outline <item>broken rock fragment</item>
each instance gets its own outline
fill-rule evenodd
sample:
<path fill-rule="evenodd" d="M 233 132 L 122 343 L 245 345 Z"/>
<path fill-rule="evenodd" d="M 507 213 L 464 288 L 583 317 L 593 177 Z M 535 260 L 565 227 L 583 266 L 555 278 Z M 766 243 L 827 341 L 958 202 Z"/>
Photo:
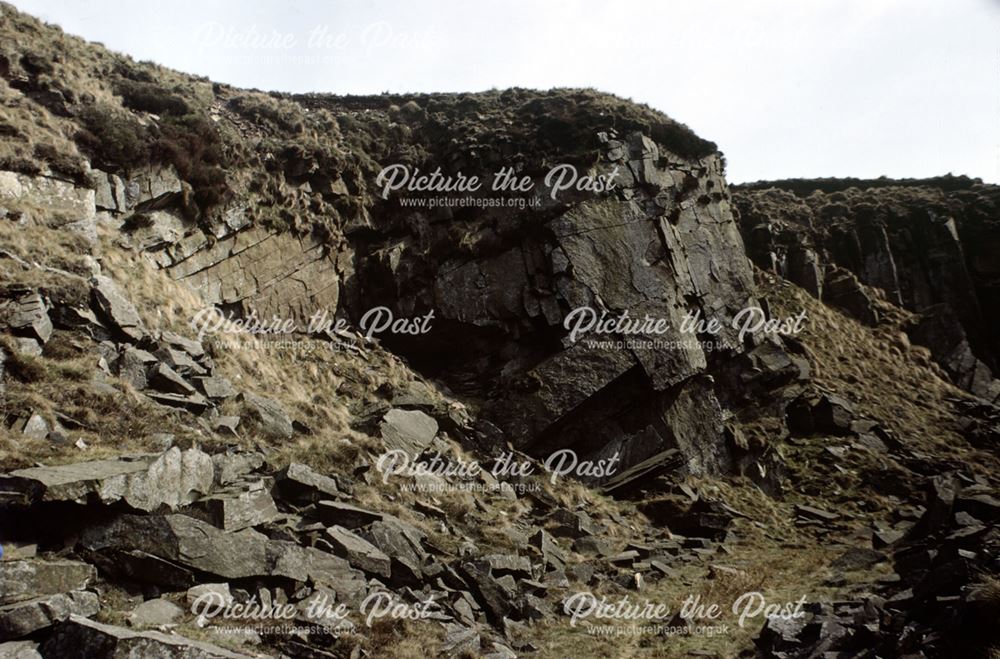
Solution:
<path fill-rule="evenodd" d="M 0 477 L 0 489 L 20 492 L 24 502 L 57 501 L 84 503 L 93 500 L 108 504 L 123 500 L 134 509 L 153 512 L 163 506 L 174 508 L 189 503 L 200 493 L 208 493 L 212 488 L 214 469 L 210 456 L 197 449 L 182 450 L 175 446 L 162 454 L 146 455 L 57 466 L 22 469 Z"/>
<path fill-rule="evenodd" d="M 43 656 L 71 659 L 89 659 L 95 657 L 157 657 L 167 659 L 247 659 L 251 655 L 239 654 L 212 644 L 175 635 L 152 631 L 139 632 L 73 615 L 68 618 L 41 647 Z"/>
<path fill-rule="evenodd" d="M 28 559 L 24 560 L 8 560 L 0 562 L 0 605 L 52 595 L 85 589 L 96 576 L 96 568 L 86 563 L 67 560 L 48 561 L 39 559 Z"/>

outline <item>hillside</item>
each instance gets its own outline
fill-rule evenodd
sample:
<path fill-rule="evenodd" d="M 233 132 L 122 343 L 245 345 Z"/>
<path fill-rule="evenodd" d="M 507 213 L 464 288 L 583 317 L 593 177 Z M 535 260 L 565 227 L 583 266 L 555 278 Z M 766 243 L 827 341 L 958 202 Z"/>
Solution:
<path fill-rule="evenodd" d="M 997 656 L 1000 640 L 990 624 L 1000 609 L 998 451 L 995 187 L 972 180 L 767 182 L 730 189 L 719 148 L 657 110 L 590 89 L 375 96 L 293 95 L 238 89 L 112 53 L 2 4 L 0 33 L 0 657 L 370 657 Z M 783 327 L 745 327 L 748 310 Z"/>

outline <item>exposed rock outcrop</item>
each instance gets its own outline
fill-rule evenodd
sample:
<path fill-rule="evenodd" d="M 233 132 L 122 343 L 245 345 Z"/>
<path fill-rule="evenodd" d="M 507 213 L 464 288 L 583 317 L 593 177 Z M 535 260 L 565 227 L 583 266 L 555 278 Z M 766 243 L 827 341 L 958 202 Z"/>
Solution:
<path fill-rule="evenodd" d="M 985 256 L 996 252 L 997 188 L 962 176 L 922 180 L 880 180 L 829 179 L 762 182 L 739 187 L 733 193 L 749 255 L 759 267 L 780 273 L 821 299 L 870 324 L 878 321 L 867 294 L 843 273 L 848 270 L 858 282 L 879 291 L 888 301 L 928 317 L 910 336 L 914 342 L 928 346 L 958 385 L 992 402 L 1000 387 L 995 381 L 1000 350 L 1000 317 L 997 313 L 999 291 L 994 258 Z M 822 288 L 817 283 L 819 269 L 827 269 Z"/>

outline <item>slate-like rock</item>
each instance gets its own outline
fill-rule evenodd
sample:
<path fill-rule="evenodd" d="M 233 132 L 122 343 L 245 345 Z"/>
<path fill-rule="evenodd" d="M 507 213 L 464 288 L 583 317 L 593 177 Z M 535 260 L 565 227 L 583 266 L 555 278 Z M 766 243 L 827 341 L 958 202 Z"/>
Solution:
<path fill-rule="evenodd" d="M 182 636 L 152 631 L 139 632 L 116 626 L 97 622 L 74 615 L 56 628 L 52 635 L 41 647 L 42 656 L 69 659 L 93 659 L 97 657 L 154 657 L 158 659 L 248 659 L 251 655 L 240 654 L 205 642 L 186 638 Z"/>
<path fill-rule="evenodd" d="M 385 516 L 381 513 L 368 510 L 349 504 L 337 501 L 330 501 L 324 500 L 317 503 L 316 514 L 323 523 L 329 526 L 339 525 L 349 529 L 355 529 L 383 519 Z"/>
<path fill-rule="evenodd" d="M 387 448 L 391 450 L 401 450 L 412 456 L 418 455 L 429 445 L 436 435 L 438 430 L 438 423 L 431 417 L 419 410 L 393 409 L 386 413 L 380 425 L 381 436 Z"/>
<path fill-rule="evenodd" d="M 158 598 L 144 601 L 134 608 L 128 617 L 128 621 L 131 626 L 141 628 L 162 626 L 177 623 L 184 615 L 184 610 L 172 602 L 162 598 Z"/>
<path fill-rule="evenodd" d="M 121 290 L 115 281 L 105 276 L 98 276 L 92 279 L 92 294 L 95 310 L 103 321 L 120 332 L 126 338 L 133 341 L 137 341 L 147 334 L 137 310 Z"/>
<path fill-rule="evenodd" d="M 306 465 L 299 463 L 291 463 L 276 475 L 276 492 L 280 498 L 297 503 L 315 503 L 321 500 L 335 499 L 341 495 L 336 479 L 319 473 Z"/>
<path fill-rule="evenodd" d="M 239 393 L 229 380 L 223 377 L 215 376 L 201 376 L 192 378 L 196 386 L 211 400 L 222 400 L 236 396 Z"/>
<path fill-rule="evenodd" d="M 255 483 L 216 492 L 193 503 L 188 513 L 203 520 L 218 528 L 227 531 L 236 531 L 266 523 L 278 517 L 279 513 L 274 501 L 262 482 Z"/>
<path fill-rule="evenodd" d="M 187 590 L 185 596 L 186 603 L 190 607 L 199 601 L 210 602 L 217 602 L 227 604 L 233 601 L 233 597 L 228 583 L 218 583 L 214 584 L 201 584 L 192 587 Z"/>
<path fill-rule="evenodd" d="M 241 397 L 248 410 L 259 420 L 261 431 L 267 436 L 274 439 L 291 439 L 295 433 L 291 419 L 280 403 L 271 399 L 253 394 L 243 393 Z"/>
<path fill-rule="evenodd" d="M 327 529 L 326 537 L 333 545 L 337 554 L 346 558 L 351 566 L 387 579 L 391 576 L 391 561 L 389 556 L 363 538 L 343 527 L 335 525 Z"/>
<path fill-rule="evenodd" d="M 0 640 L 8 640 L 22 637 L 65 620 L 71 615 L 90 616 L 95 615 L 100 609 L 98 597 L 95 593 L 85 591 L 74 591 L 65 593 L 52 594 L 0 606 Z"/>
<path fill-rule="evenodd" d="M 491 575 L 487 564 L 475 562 L 465 562 L 460 565 L 459 572 L 471 589 L 473 594 L 486 613 L 488 618 L 493 625 L 501 625 L 504 618 L 510 614 L 512 609 L 512 594 Z"/>
<path fill-rule="evenodd" d="M 28 291 L 10 300 L 0 301 L 0 325 L 6 325 L 13 333 L 36 340 L 41 344 L 46 343 L 52 335 L 53 326 L 48 314 L 48 308 L 45 300 L 39 293 Z"/>
<path fill-rule="evenodd" d="M 211 458 L 199 449 L 182 450 L 174 447 L 161 454 L 18 470 L 0 477 L 0 489 L 20 491 L 26 501 L 67 501 L 82 503 L 93 500 L 108 504 L 122 500 L 134 509 L 153 512 L 163 506 L 172 508 L 189 503 L 199 494 L 210 492 L 213 483 L 214 469 Z"/>
<path fill-rule="evenodd" d="M 0 606 L 44 596 L 83 590 L 96 576 L 96 569 L 89 564 L 76 561 L 62 560 L 25 559 L 0 561 Z"/>
<path fill-rule="evenodd" d="M 351 568 L 346 560 L 317 549 L 282 540 L 273 540 L 251 528 L 228 534 L 207 523 L 185 515 L 174 514 L 161 516 L 122 515 L 107 523 L 88 528 L 80 541 L 85 548 L 98 552 L 115 552 L 117 556 L 138 551 L 196 570 L 227 579 L 282 577 L 300 582 L 324 583 L 348 600 L 364 590 L 364 575 Z"/>

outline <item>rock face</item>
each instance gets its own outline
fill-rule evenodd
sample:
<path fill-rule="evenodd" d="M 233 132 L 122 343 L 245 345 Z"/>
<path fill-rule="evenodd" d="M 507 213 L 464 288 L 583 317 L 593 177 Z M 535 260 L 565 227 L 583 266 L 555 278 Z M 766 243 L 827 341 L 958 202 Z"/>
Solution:
<path fill-rule="evenodd" d="M 758 183 L 738 188 L 733 193 L 749 255 L 760 268 L 775 271 L 867 324 L 878 323 L 877 313 L 855 281 L 881 291 L 886 300 L 927 316 L 911 335 L 911 341 L 927 346 L 958 385 L 988 400 L 995 400 L 1000 386 L 994 382 L 1000 351 L 1000 315 L 997 310 L 1000 297 L 995 259 L 997 207 L 1000 198 L 995 188 L 960 176 L 921 180 L 793 180 Z M 817 287 L 817 270 L 826 269 L 823 288 Z"/>
<path fill-rule="evenodd" d="M 387 239 L 377 250 L 356 256 L 357 288 L 347 309 L 358 315 L 368 307 L 385 305 L 399 318 L 435 313 L 432 330 L 418 337 L 384 336 L 385 343 L 425 365 L 457 391 L 486 395 L 492 402 L 484 415 L 517 447 L 538 455 L 572 447 L 581 459 L 596 460 L 620 454 L 622 466 L 631 466 L 673 446 L 681 449 L 688 470 L 701 473 L 723 470 L 730 459 L 722 438 L 721 410 L 710 380 L 704 377 L 716 364 L 744 350 L 731 326 L 734 314 L 754 302 L 750 270 L 732 214 L 718 156 L 686 159 L 638 131 L 621 136 L 607 130 L 594 137 L 599 157 L 590 174 L 615 178 L 616 186 L 606 194 L 574 192 L 554 200 L 545 196 L 542 175 L 534 180 L 542 208 L 510 216 L 497 226 L 498 211 L 461 219 L 431 211 L 413 216 L 393 197 L 373 208 L 373 228 L 389 237 L 416 221 L 420 234 Z M 583 333 L 573 337 L 567 325 L 590 309 L 596 316 L 663 319 L 669 331 L 636 335 Z M 714 337 L 720 349 L 708 356 L 695 336 L 678 331 L 686 313 L 717 321 L 723 330 Z M 437 256 L 454 252 L 458 238 L 469 248 L 444 261 Z"/>

